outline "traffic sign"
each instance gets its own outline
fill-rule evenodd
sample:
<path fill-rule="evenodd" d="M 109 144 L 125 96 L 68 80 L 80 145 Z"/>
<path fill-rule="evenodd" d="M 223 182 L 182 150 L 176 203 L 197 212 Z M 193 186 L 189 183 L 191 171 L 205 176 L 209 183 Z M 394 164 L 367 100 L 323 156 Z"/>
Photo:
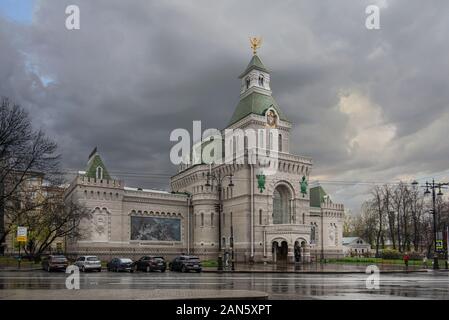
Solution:
<path fill-rule="evenodd" d="M 17 229 L 17 241 L 20 242 L 27 242 L 27 227 L 20 227 L 20 225 Z"/>
<path fill-rule="evenodd" d="M 436 249 L 439 250 L 439 251 L 444 249 L 443 244 L 443 240 L 437 240 L 436 243 Z"/>

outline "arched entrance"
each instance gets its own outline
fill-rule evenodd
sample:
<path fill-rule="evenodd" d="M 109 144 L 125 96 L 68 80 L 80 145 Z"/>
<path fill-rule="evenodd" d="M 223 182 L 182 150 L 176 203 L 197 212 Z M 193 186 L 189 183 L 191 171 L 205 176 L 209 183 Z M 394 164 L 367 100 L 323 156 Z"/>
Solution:
<path fill-rule="evenodd" d="M 272 242 L 272 250 L 273 262 L 276 263 L 287 263 L 288 253 L 288 245 L 287 241 L 283 240 L 277 240 Z"/>
<path fill-rule="evenodd" d="M 299 263 L 304 261 L 305 251 L 306 253 L 306 241 L 301 239 L 299 239 L 295 241 L 294 246 L 294 253 L 295 263 Z"/>

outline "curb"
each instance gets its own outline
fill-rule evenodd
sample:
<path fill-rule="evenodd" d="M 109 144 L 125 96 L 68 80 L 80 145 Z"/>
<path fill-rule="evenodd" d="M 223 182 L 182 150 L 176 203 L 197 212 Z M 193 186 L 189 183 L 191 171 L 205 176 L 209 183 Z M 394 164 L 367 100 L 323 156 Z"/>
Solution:
<path fill-rule="evenodd" d="M 366 271 L 274 271 L 272 270 L 268 271 L 256 270 L 252 271 L 248 270 L 232 271 L 205 270 L 202 271 L 205 273 L 213 273 L 230 274 L 239 273 L 243 274 L 262 273 L 286 274 L 366 274 Z M 431 272 L 434 270 L 412 270 L 408 271 L 402 270 L 380 270 L 381 275 L 382 274 L 407 273 L 418 273 Z M 440 271 L 449 271 L 447 270 L 437 270 Z"/>
<path fill-rule="evenodd" d="M 10 269 L 0 268 L 0 272 L 26 272 L 42 270 L 41 266 L 40 268 L 35 268 L 21 269 L 23 268 L 19 269 Z"/>

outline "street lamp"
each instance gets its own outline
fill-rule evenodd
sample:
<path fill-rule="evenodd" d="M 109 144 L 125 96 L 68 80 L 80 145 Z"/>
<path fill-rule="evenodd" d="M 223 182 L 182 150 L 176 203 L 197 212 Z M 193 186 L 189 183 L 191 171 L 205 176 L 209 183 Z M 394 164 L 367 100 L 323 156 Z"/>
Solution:
<path fill-rule="evenodd" d="M 234 186 L 232 178 L 234 174 L 223 175 L 223 177 L 219 171 L 217 174 L 209 172 L 207 174 L 207 180 L 205 186 L 210 188 L 211 184 L 211 179 L 217 181 L 217 187 L 219 202 L 217 206 L 218 210 L 219 233 L 218 252 L 219 252 L 218 259 L 218 271 L 223 271 L 222 245 L 221 219 L 221 215 L 223 207 L 222 200 L 222 182 L 227 176 L 230 180 L 228 186 L 232 188 Z"/>
<path fill-rule="evenodd" d="M 437 216 L 436 203 L 436 196 L 443 196 L 441 189 L 448 185 L 449 183 L 435 183 L 434 178 L 431 183 L 427 182 L 421 187 L 425 188 L 424 195 L 432 194 L 432 203 L 433 225 L 434 248 L 434 256 L 433 261 L 434 259 L 433 268 L 435 270 L 439 269 L 438 255 L 437 246 L 437 219 L 436 214 Z M 411 183 L 415 187 L 419 186 L 416 180 Z M 439 191 L 436 195 L 436 192 L 437 187 Z"/>

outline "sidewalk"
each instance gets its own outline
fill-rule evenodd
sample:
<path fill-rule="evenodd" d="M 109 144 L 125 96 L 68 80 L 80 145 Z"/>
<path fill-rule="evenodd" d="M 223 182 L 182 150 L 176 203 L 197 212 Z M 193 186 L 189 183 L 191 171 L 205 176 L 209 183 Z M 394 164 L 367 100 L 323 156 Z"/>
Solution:
<path fill-rule="evenodd" d="M 0 290 L 0 300 L 93 300 L 203 300 L 220 299 L 218 300 L 238 299 L 263 300 L 268 299 L 268 294 L 261 291 L 237 290 L 189 289 L 157 289 L 149 290 L 133 289 L 119 290 L 97 289 L 73 290 L 63 290 L 65 289 L 51 290 L 34 289 L 32 290 L 19 289 L 17 290 Z"/>
<path fill-rule="evenodd" d="M 262 264 L 258 263 L 253 265 L 245 264 L 235 264 L 235 271 L 231 271 L 230 268 L 223 271 L 223 273 L 303 273 L 307 274 L 320 273 L 334 273 L 338 274 L 353 273 L 366 273 L 366 270 L 369 264 L 340 264 L 332 263 L 320 264 L 318 263 L 297 265 L 291 264 L 278 265 L 274 264 Z M 409 266 L 407 271 L 404 265 L 382 264 L 376 264 L 381 273 L 393 273 L 416 272 L 427 272 L 433 269 L 425 269 L 419 266 Z M 202 271 L 215 273 L 219 272 L 216 267 L 204 267 Z"/>

